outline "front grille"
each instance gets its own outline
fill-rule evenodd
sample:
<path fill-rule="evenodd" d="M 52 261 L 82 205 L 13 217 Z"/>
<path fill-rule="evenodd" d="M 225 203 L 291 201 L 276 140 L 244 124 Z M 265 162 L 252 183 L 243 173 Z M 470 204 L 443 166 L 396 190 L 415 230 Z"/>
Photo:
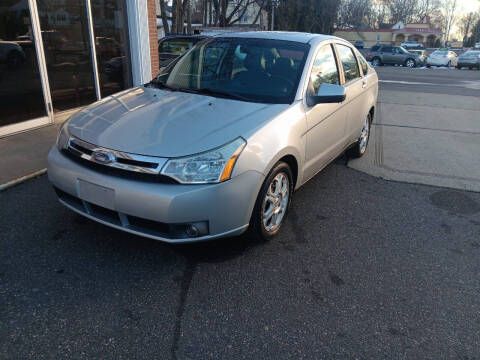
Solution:
<path fill-rule="evenodd" d="M 71 150 L 66 150 L 66 149 L 62 151 L 63 154 L 80 165 L 95 171 L 106 175 L 147 182 L 161 183 L 166 184 L 179 184 L 176 180 L 170 177 L 158 174 L 152 174 L 129 171 L 117 168 L 105 166 L 85 159 L 77 155 L 73 154 Z"/>
<path fill-rule="evenodd" d="M 74 137 L 70 137 L 63 152 L 73 160 L 83 165 L 100 172 L 137 179 L 165 183 L 179 183 L 170 177 L 163 176 L 160 174 L 162 166 L 167 162 L 166 158 L 147 156 L 122 152 L 97 146 Z"/>

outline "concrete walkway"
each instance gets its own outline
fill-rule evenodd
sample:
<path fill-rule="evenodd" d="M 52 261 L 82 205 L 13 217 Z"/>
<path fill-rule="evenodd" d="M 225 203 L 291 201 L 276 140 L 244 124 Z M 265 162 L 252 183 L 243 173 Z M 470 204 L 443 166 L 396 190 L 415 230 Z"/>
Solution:
<path fill-rule="evenodd" d="M 4 185 L 15 180 L 38 172 L 46 167 L 47 155 L 52 145 L 55 143 L 59 124 L 53 124 L 41 128 L 10 136 L 0 138 L 0 186 Z"/>
<path fill-rule="evenodd" d="M 379 95 L 377 114 L 372 130 L 368 151 L 363 158 L 349 161 L 349 166 L 353 168 L 384 179 L 413 183 L 417 183 L 480 192 L 480 99 L 475 96 L 467 96 L 382 90 Z"/>

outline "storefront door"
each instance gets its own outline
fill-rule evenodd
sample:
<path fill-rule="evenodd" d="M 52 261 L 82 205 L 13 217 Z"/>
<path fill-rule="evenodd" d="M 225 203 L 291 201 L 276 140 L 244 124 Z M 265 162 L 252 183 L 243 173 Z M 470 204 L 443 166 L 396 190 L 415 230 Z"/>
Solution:
<path fill-rule="evenodd" d="M 7 5 L 0 8 L 0 136 L 20 131 L 52 122 L 56 114 L 81 107 L 107 96 L 132 86 L 132 76 L 126 3 L 125 0 L 33 0 L 26 1 L 10 0 L 1 0 Z"/>
<path fill-rule="evenodd" d="M 41 44 L 37 40 L 36 34 L 35 17 L 32 13 L 28 1 L 2 0 L 2 6 L 0 10 L 0 136 L 13 132 L 21 131 L 31 127 L 43 125 L 51 121 L 48 108 L 48 87 L 42 72 L 42 59 L 38 55 L 41 51 Z"/>

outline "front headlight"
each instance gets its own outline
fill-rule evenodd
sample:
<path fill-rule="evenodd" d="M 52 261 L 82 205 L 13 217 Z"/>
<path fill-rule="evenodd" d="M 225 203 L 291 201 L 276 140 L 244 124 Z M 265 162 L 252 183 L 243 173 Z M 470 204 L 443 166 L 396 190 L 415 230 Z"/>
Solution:
<path fill-rule="evenodd" d="M 162 169 L 161 174 L 174 178 L 181 183 L 188 184 L 219 183 L 230 179 L 234 166 L 238 157 L 246 145 L 246 141 L 240 137 L 231 142 L 218 148 L 202 153 L 186 157 L 172 159 L 168 160 Z"/>
<path fill-rule="evenodd" d="M 70 137 L 70 135 L 68 131 L 68 121 L 65 121 L 62 125 L 58 134 L 56 143 L 58 150 L 62 150 L 66 148 Z"/>

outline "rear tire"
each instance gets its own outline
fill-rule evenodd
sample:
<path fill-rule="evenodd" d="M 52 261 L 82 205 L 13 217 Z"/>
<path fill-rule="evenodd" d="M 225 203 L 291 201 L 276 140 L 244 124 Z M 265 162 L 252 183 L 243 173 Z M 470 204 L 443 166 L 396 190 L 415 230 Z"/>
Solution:
<path fill-rule="evenodd" d="M 405 65 L 406 67 L 411 68 L 415 68 L 416 66 L 416 61 L 413 59 L 410 58 L 406 60 Z"/>
<path fill-rule="evenodd" d="M 278 162 L 272 169 L 267 176 L 259 192 L 252 215 L 250 222 L 249 233 L 255 240 L 262 241 L 268 241 L 278 234 L 287 216 L 291 201 L 293 192 L 293 176 L 289 165 L 284 162 Z"/>
<path fill-rule="evenodd" d="M 371 127 L 372 119 L 371 113 L 369 113 L 366 118 L 362 128 L 360 136 L 354 146 L 347 151 L 347 156 L 354 158 L 360 158 L 365 154 L 369 141 Z"/>

